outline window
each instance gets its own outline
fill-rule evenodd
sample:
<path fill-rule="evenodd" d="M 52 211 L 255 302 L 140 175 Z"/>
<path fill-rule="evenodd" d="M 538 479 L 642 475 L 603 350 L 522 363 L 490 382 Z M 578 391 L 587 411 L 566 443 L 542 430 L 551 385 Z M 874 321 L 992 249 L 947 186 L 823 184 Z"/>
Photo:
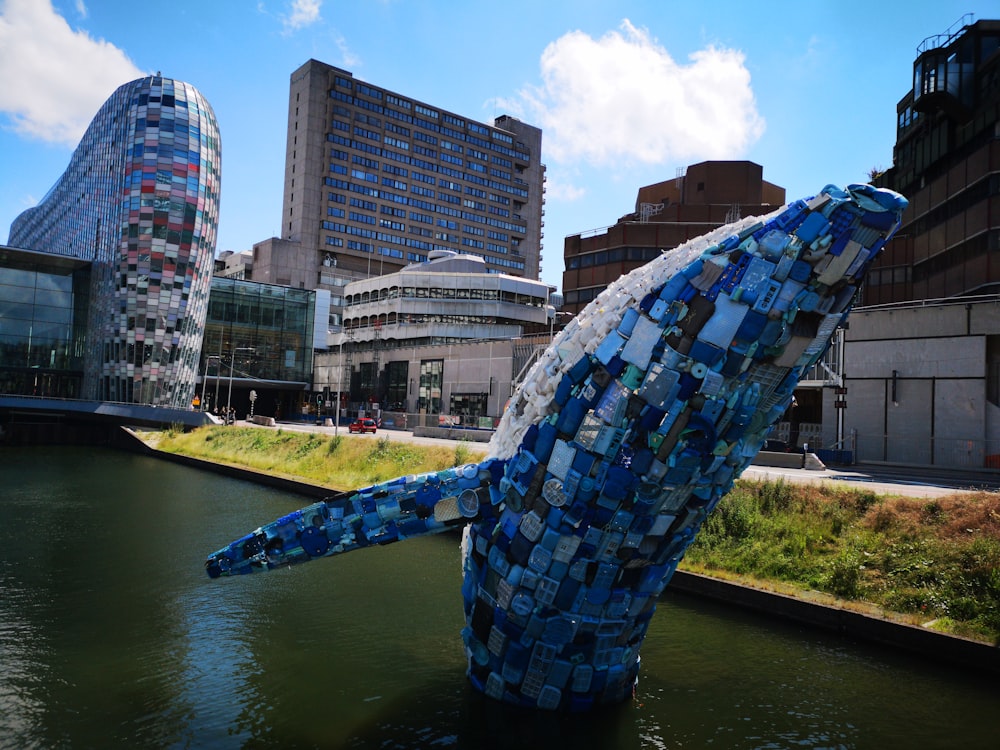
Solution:
<path fill-rule="evenodd" d="M 443 382 L 443 360 L 422 360 L 420 366 L 418 401 L 418 410 L 431 414 L 440 414 Z"/>

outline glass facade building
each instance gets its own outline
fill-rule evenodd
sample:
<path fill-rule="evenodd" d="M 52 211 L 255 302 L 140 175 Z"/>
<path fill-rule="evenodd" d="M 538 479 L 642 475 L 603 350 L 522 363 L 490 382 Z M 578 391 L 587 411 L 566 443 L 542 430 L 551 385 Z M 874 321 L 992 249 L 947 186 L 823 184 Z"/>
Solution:
<path fill-rule="evenodd" d="M 74 259 L 0 247 L 0 393 L 77 399 L 81 392 L 90 278 L 89 263 Z"/>
<path fill-rule="evenodd" d="M 250 392 L 254 392 L 258 415 L 277 416 L 282 410 L 287 415 L 298 411 L 312 381 L 316 292 L 222 277 L 212 280 L 201 362 L 202 387 L 197 401 L 202 409 L 215 412 L 217 408 L 231 405 L 242 414 L 250 409 Z"/>
<path fill-rule="evenodd" d="M 72 156 L 67 169 L 39 205 L 19 215 L 10 228 L 9 245 L 91 262 L 90 304 L 85 345 L 82 350 L 81 398 L 186 408 L 194 396 L 216 244 L 220 183 L 220 140 L 216 118 L 207 100 L 190 84 L 156 75 L 123 84 L 101 107 Z"/>

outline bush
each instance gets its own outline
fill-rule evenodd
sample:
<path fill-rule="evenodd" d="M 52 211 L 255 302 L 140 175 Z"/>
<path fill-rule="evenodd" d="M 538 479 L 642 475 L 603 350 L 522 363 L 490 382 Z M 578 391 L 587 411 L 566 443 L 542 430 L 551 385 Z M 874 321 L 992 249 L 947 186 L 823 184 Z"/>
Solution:
<path fill-rule="evenodd" d="M 705 522 L 701 535 L 720 541 L 728 541 L 737 542 L 749 538 L 760 521 L 760 514 L 757 508 L 756 499 L 752 495 L 742 492 L 738 492 L 725 497 L 708 517 Z"/>
<path fill-rule="evenodd" d="M 861 592 L 862 570 L 862 563 L 860 555 L 852 549 L 843 549 L 829 563 L 825 580 L 825 589 L 830 593 L 842 598 L 851 599 L 859 598 Z"/>

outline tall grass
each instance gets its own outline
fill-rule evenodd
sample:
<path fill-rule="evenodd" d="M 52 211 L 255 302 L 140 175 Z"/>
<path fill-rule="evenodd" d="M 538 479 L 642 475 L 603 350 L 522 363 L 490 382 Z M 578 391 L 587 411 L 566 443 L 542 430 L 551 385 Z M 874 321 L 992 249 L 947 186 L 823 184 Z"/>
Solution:
<path fill-rule="evenodd" d="M 891 497 L 837 485 L 803 485 L 778 482 L 740 480 L 709 517 L 695 543 L 689 548 L 683 565 L 687 568 L 708 573 L 719 572 L 819 591 L 841 599 L 868 603 L 890 611 L 911 615 L 917 622 L 935 621 L 935 627 L 959 634 L 995 642 L 1000 638 L 1000 496 L 992 493 L 966 493 L 933 500 Z"/>

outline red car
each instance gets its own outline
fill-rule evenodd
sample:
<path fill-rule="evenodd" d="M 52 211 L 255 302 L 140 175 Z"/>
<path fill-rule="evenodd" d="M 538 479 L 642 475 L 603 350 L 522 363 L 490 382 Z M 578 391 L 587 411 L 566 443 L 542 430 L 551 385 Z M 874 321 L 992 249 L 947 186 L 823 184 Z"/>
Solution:
<path fill-rule="evenodd" d="M 349 433 L 356 433 L 354 432 L 362 433 L 370 432 L 374 434 L 377 432 L 377 424 L 375 420 L 371 418 L 361 418 L 353 421 L 349 426 Z"/>

